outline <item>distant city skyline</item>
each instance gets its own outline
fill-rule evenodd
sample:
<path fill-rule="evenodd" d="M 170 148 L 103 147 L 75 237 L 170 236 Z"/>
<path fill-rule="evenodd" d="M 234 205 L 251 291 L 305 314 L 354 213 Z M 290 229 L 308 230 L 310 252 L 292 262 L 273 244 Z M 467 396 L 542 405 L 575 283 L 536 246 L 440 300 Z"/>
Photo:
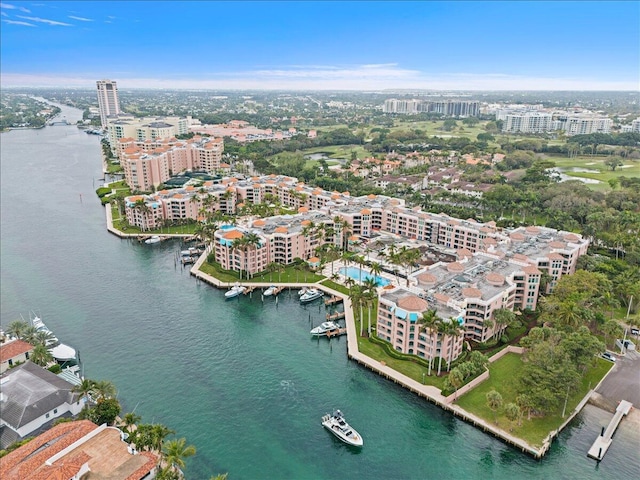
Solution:
<path fill-rule="evenodd" d="M 0 81 L 3 87 L 34 86 L 95 88 L 96 81 L 107 78 L 118 82 L 118 88 L 309 90 L 640 90 L 640 2 L 498 2 L 184 2 L 54 1 L 48 2 L 1 1 L 0 6 Z"/>

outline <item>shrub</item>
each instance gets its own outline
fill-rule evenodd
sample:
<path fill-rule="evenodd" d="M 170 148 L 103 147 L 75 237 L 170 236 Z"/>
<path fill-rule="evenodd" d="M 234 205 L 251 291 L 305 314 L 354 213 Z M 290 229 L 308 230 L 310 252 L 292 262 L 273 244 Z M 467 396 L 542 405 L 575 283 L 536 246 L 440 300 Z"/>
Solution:
<path fill-rule="evenodd" d="M 62 367 L 58 364 L 54 364 L 48 368 L 48 370 L 55 374 L 62 372 Z"/>
<path fill-rule="evenodd" d="M 112 191 L 111 188 L 107 187 L 101 187 L 96 190 L 96 194 L 97 194 L 99 198 L 103 198 L 104 196 L 109 194 Z"/>

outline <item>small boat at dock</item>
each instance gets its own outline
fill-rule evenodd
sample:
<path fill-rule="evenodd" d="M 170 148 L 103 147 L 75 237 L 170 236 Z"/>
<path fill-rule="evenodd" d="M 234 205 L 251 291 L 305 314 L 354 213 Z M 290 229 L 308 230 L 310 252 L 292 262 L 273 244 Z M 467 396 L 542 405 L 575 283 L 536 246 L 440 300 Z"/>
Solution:
<path fill-rule="evenodd" d="M 337 410 L 332 414 L 327 414 L 322 417 L 322 425 L 335 436 L 345 443 L 352 446 L 361 447 L 363 444 L 363 439 L 357 431 L 346 422 L 341 411 Z"/>
<path fill-rule="evenodd" d="M 313 328 L 310 332 L 311 335 L 316 336 L 320 336 L 325 335 L 329 332 L 340 330 L 341 326 L 336 323 L 331 321 L 323 322 L 317 327 Z"/>
<path fill-rule="evenodd" d="M 156 235 L 154 235 L 149 238 L 145 240 L 145 244 L 156 244 L 161 242 L 161 240 L 160 236 Z"/>
<path fill-rule="evenodd" d="M 272 285 L 263 292 L 263 296 L 270 296 L 274 295 L 277 289 L 277 287 L 273 285 Z"/>
<path fill-rule="evenodd" d="M 300 302 L 303 303 L 307 303 L 319 298 L 321 298 L 324 294 L 325 293 L 321 290 L 313 288 L 309 288 L 305 293 L 300 296 Z"/>
<path fill-rule="evenodd" d="M 64 362 L 77 361 L 78 358 L 76 350 L 70 346 L 59 342 L 58 338 L 49 330 L 40 317 L 34 314 L 33 318 L 30 318 L 32 324 L 36 329 L 37 331 L 49 333 L 50 337 L 46 345 L 51 348 L 51 353 L 57 362 Z"/>
<path fill-rule="evenodd" d="M 231 289 L 226 292 L 225 293 L 225 298 L 229 299 L 237 296 L 243 293 L 246 289 L 246 287 L 242 285 L 238 284 L 237 284 L 230 288 Z"/>

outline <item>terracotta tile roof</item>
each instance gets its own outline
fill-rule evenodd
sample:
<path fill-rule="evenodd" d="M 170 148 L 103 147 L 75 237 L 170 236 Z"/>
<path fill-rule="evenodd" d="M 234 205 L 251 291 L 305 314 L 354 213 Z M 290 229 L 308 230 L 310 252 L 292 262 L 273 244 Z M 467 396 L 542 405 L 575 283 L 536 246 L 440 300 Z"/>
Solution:
<path fill-rule="evenodd" d="M 154 454 L 150 452 L 142 452 L 138 455 L 148 458 L 147 462 L 141 466 L 135 471 L 124 480 L 140 480 L 144 478 L 155 466 L 158 462 L 158 457 Z"/>
<path fill-rule="evenodd" d="M 289 230 L 285 227 L 278 227 L 273 231 L 276 233 L 287 233 L 288 231 Z"/>
<path fill-rule="evenodd" d="M 312 257 L 310 258 L 309 258 L 308 262 L 311 263 L 317 263 L 321 260 L 317 257 Z"/>
<path fill-rule="evenodd" d="M 572 233 L 568 233 L 564 238 L 565 241 L 572 243 L 578 242 L 580 241 L 580 237 L 577 235 Z"/>
<path fill-rule="evenodd" d="M 470 298 L 482 298 L 482 293 L 479 289 L 469 287 L 471 288 L 464 288 L 462 289 L 462 293 L 465 297 Z"/>
<path fill-rule="evenodd" d="M 22 340 L 15 340 L 8 343 L 4 344 L 0 346 L 0 362 L 4 362 L 17 356 L 33 350 L 34 347 L 30 344 Z"/>
<path fill-rule="evenodd" d="M 464 271 L 464 266 L 457 262 L 452 262 L 447 265 L 447 270 L 450 272 L 457 272 L 459 273 Z"/>
<path fill-rule="evenodd" d="M 428 303 L 424 300 L 414 295 L 410 295 L 399 300 L 398 302 L 398 306 L 403 309 L 407 310 L 416 311 L 422 312 L 428 309 Z"/>
<path fill-rule="evenodd" d="M 434 275 L 427 273 L 422 273 L 424 274 L 420 274 L 417 278 L 419 282 L 422 282 L 428 284 L 435 284 L 437 280 L 437 279 Z"/>
<path fill-rule="evenodd" d="M 41 434 L 26 444 L 0 459 L 0 472 L 2 472 L 2 480 L 32 480 L 45 463 L 44 462 L 98 427 L 87 419 L 73 422 L 62 423 Z"/>
<path fill-rule="evenodd" d="M 228 239 L 238 239 L 243 237 L 243 233 L 238 230 L 232 230 L 228 232 L 224 234 L 223 233 L 223 238 Z"/>
<path fill-rule="evenodd" d="M 266 225 L 266 221 L 262 219 L 258 219 L 253 222 L 253 226 L 262 226 Z"/>

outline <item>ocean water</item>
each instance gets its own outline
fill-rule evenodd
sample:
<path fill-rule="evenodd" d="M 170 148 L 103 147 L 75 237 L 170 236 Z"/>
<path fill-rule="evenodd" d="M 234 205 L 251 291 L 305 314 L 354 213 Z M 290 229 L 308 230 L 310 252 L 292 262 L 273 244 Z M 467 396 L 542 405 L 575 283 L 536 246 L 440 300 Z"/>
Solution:
<path fill-rule="evenodd" d="M 1 324 L 5 325 L 34 309 L 61 340 L 79 349 L 87 378 L 113 380 L 125 411 L 135 410 L 147 422 L 160 422 L 177 431 L 199 450 L 187 463 L 187 479 L 206 479 L 216 473 L 229 472 L 229 479 L 516 479 L 640 479 L 638 433 L 629 422 L 622 422 L 611 449 L 599 464 L 587 458 L 586 452 L 611 415 L 589 405 L 560 436 L 547 456 L 538 462 L 346 359 L 346 338 L 320 339 L 309 336 L 309 330 L 324 320 L 325 308 L 321 301 L 301 306 L 295 292 L 283 291 L 279 298 L 241 297 L 226 301 L 222 292 L 196 280 L 174 260 L 181 246 L 177 240 L 150 246 L 112 236 L 105 229 L 104 211 L 94 193 L 101 175 L 99 138 L 69 126 L 1 133 L 0 193 Z M 339 407 L 365 440 L 363 449 L 353 449 L 341 443 L 320 426 L 321 415 Z M 81 116 L 80 110 L 63 107 L 63 114 L 72 121 Z"/>

